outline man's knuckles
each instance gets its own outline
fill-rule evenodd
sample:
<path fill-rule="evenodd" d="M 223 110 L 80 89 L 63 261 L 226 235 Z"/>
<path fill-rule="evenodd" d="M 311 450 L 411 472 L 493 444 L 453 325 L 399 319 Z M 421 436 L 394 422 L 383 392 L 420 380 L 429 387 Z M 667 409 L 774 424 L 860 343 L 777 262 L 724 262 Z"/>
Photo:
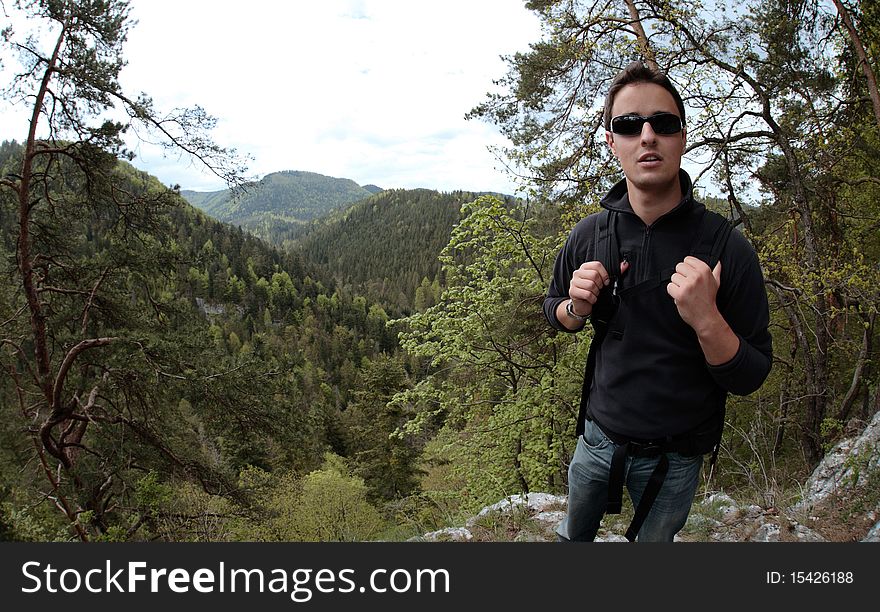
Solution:
<path fill-rule="evenodd" d="M 570 290 L 578 289 L 597 294 L 601 291 L 601 285 L 594 281 L 590 279 L 574 279 L 570 285 Z"/>

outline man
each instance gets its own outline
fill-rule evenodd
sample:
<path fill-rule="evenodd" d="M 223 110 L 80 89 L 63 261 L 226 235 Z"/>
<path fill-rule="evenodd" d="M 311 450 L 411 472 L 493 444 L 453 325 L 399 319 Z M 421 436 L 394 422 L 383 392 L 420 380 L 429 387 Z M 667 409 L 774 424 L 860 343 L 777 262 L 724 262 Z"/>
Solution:
<path fill-rule="evenodd" d="M 679 167 L 686 146 L 685 111 L 681 97 L 666 76 L 636 62 L 619 74 L 609 88 L 604 111 L 606 141 L 626 176 L 600 201 L 604 208 L 615 213 L 610 227 L 602 226 L 602 213 L 588 216 L 576 225 L 556 260 L 553 279 L 544 302 L 544 312 L 552 326 L 561 331 L 578 332 L 593 315 L 594 327 L 601 322 L 609 332 L 603 339 L 597 334 L 594 373 L 585 383 L 586 420 L 569 469 L 569 512 L 557 530 L 560 540 L 592 541 L 605 511 L 618 512 L 624 481 L 637 514 L 626 537 L 643 541 L 671 541 L 686 521 L 699 480 L 702 457 L 719 440 L 727 392 L 745 395 L 758 389 L 770 371 L 772 354 L 767 297 L 755 249 L 736 231 L 731 232 L 714 267 L 690 254 L 708 213 L 693 197 L 690 176 Z M 613 270 L 607 270 L 597 249 L 597 223 L 613 246 Z M 714 437 L 708 448 L 704 444 L 706 437 Z"/>

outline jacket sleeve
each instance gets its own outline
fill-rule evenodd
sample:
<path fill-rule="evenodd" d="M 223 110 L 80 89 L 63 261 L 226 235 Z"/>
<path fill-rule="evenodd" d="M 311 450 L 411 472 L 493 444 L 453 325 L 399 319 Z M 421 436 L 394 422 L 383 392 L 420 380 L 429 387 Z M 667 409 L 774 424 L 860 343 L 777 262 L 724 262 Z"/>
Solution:
<path fill-rule="evenodd" d="M 739 232 L 734 231 L 722 258 L 721 288 L 719 292 L 719 311 L 740 339 L 739 350 L 729 362 L 715 366 L 708 366 L 712 376 L 721 387 L 735 395 L 746 395 L 755 391 L 761 386 L 769 374 L 772 364 L 772 339 L 769 329 L 769 305 L 762 272 L 754 249 Z M 728 278 L 725 274 L 728 269 L 731 273 Z"/>
<path fill-rule="evenodd" d="M 591 215 L 578 223 L 572 230 L 563 247 L 557 255 L 554 266 L 553 275 L 543 303 L 543 309 L 546 319 L 555 330 L 573 334 L 576 330 L 570 330 L 561 324 L 556 315 L 557 306 L 569 299 L 568 291 L 573 273 L 580 265 L 589 260 L 587 255 L 590 253 L 595 221 L 595 215 Z"/>

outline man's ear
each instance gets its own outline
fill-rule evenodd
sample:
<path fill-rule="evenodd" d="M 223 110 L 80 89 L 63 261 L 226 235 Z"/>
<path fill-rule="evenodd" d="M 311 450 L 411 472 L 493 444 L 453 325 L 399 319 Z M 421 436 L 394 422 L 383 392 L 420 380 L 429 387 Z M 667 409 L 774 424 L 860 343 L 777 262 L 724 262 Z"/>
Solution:
<path fill-rule="evenodd" d="M 616 157 L 616 153 L 614 141 L 612 132 L 606 130 L 605 135 L 605 139 L 607 144 L 611 150 L 613 155 Z"/>

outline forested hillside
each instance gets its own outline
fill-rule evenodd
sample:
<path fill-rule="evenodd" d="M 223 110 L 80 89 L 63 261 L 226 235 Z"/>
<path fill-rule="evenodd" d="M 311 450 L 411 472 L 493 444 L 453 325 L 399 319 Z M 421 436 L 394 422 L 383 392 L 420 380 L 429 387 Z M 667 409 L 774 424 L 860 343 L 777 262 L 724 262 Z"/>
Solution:
<path fill-rule="evenodd" d="M 327 287 L 309 277 L 308 268 L 295 254 L 279 252 L 241 230 L 208 218 L 151 178 L 108 156 L 103 177 L 133 198 L 123 209 L 115 201 L 87 216 L 59 207 L 34 212 L 34 249 L 46 256 L 41 283 L 49 351 L 61 355 L 88 341 L 76 340 L 85 332 L 101 338 L 87 362 L 66 374 L 70 398 L 68 422 L 79 414 L 89 417 L 81 428 L 67 429 L 52 435 L 60 455 L 68 458 L 71 480 L 57 483 L 58 491 L 91 509 L 87 521 L 80 515 L 82 533 L 107 538 L 131 531 L 130 536 L 190 537 L 190 525 L 169 523 L 168 514 L 187 513 L 187 503 L 219 503 L 220 498 L 254 509 L 243 474 L 261 474 L 263 490 L 285 475 L 304 475 L 322 467 L 327 452 L 353 456 L 362 446 L 365 435 L 349 436 L 360 412 L 372 410 L 372 398 L 354 390 L 396 366 L 400 373 L 384 386 L 387 395 L 406 385 L 406 371 L 394 361 L 396 341 L 383 310 L 361 297 Z M 16 538 L 56 538 L 66 530 L 46 508 L 20 514 L 35 492 L 25 485 L 36 473 L 0 469 L 4 527 Z M 22 398 L 39 387 L 24 371 L 0 383 L 4 418 L 2 451 L 5 466 L 20 466 L 28 438 L 20 436 L 31 409 Z M 20 339 L 29 335 L 20 292 L 9 284 L 0 299 L 9 366 L 22 357 Z M 12 276 L 17 233 L 12 204 L 6 198 L 1 210 L 4 277 Z M 9 173 L 21 164 L 23 147 L 5 141 L 0 149 L 0 168 Z M 408 491 L 410 463 L 401 462 L 395 491 Z M 120 427 L 134 430 L 121 447 L 110 441 Z M 107 507 L 110 498 L 125 500 L 125 514 Z M 342 468 L 341 458 L 335 465 L 341 479 L 360 464 Z M 369 492 L 387 486 L 367 477 Z M 73 441 L 84 454 L 62 450 Z M 138 524 L 131 525 L 132 513 L 142 513 Z M 106 486 L 93 489 L 94 478 L 100 478 Z M 204 489 L 188 489 L 188 480 Z"/>
<path fill-rule="evenodd" d="M 319 204 L 337 193 L 340 186 L 349 186 L 350 182 L 305 172 L 269 174 L 236 202 L 228 191 L 210 193 L 182 192 L 189 201 L 213 217 L 238 225 L 282 249 L 296 252 L 313 265 L 313 274 L 328 284 L 334 284 L 359 294 L 397 315 L 423 309 L 434 304 L 439 293 L 439 261 L 437 255 L 447 243 L 462 205 L 477 198 L 478 194 L 460 191 L 444 193 L 426 189 L 405 190 L 401 189 L 382 190 L 374 186 L 363 187 L 375 194 L 352 203 L 324 207 Z M 245 220 L 242 208 L 272 212 L 261 216 L 258 224 Z M 345 195 L 354 196 L 362 193 L 345 190 Z"/>
<path fill-rule="evenodd" d="M 311 172 L 295 171 L 270 173 L 258 181 L 243 185 L 240 189 L 211 192 L 182 191 L 182 195 L 191 203 L 216 219 L 234 225 L 241 226 L 256 235 L 277 244 L 297 234 L 301 225 L 361 199 L 369 197 L 375 191 L 360 186 L 350 179 L 334 178 Z"/>
<path fill-rule="evenodd" d="M 477 194 L 466 192 L 441 193 L 429 190 L 387 190 L 315 223 L 294 246 L 305 260 L 323 267 L 334 281 L 379 303 L 387 310 L 398 314 L 423 309 L 434 304 L 439 293 L 439 253 L 448 242 L 453 227 L 459 219 L 461 206 L 477 198 Z"/>

